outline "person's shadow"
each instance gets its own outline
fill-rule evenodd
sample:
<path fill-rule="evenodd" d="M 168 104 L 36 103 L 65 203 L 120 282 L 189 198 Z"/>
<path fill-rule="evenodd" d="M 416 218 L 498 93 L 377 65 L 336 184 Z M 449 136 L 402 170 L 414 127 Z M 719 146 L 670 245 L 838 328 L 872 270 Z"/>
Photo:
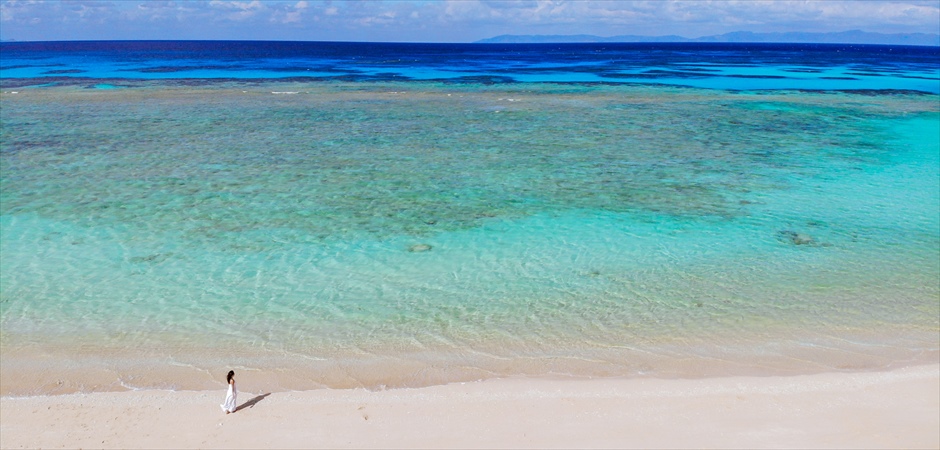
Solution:
<path fill-rule="evenodd" d="M 270 393 L 266 393 L 264 394 L 258 395 L 242 404 L 237 407 L 235 411 L 237 412 L 242 410 L 246 408 L 251 408 L 266 397 L 272 394 Z"/>

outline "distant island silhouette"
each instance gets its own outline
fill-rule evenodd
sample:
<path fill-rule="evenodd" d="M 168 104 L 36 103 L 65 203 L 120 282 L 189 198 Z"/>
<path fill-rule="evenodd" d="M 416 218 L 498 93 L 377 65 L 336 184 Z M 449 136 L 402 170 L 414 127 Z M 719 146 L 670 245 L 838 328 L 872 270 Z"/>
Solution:
<path fill-rule="evenodd" d="M 621 35 L 606 37 L 582 34 L 574 35 L 501 35 L 477 41 L 474 43 L 490 43 L 494 44 L 515 43 L 572 43 L 637 42 L 704 42 L 727 43 L 817 43 L 852 44 L 908 45 L 925 46 L 940 46 L 940 34 L 909 33 L 886 34 L 857 30 L 822 33 L 798 32 L 774 33 L 759 33 L 744 31 L 738 31 L 717 35 L 689 38 L 676 35 L 653 36 Z"/>

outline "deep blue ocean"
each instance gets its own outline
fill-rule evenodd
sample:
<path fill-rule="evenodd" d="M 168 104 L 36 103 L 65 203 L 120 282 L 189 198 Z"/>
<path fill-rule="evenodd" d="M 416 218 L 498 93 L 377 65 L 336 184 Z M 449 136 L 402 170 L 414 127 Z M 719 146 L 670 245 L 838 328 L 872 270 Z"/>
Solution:
<path fill-rule="evenodd" d="M 248 42 L 0 42 L 0 396 L 129 389 L 218 389 L 230 367 L 240 373 L 239 383 L 271 390 L 419 386 L 496 377 L 690 377 L 872 370 L 940 360 L 940 49 L 934 47 L 762 44 L 565 44 L 519 45 Z"/>
<path fill-rule="evenodd" d="M 305 79 L 313 81 L 442 81 L 458 83 L 563 82 L 602 83 L 654 83 L 722 89 L 907 90 L 940 93 L 940 47 L 827 44 L 629 43 L 581 44 L 459 44 L 191 41 L 91 41 L 87 42 L 8 42 L 0 44 L 0 76 L 4 79 L 44 79 L 60 83 L 89 78 L 128 79 Z"/>

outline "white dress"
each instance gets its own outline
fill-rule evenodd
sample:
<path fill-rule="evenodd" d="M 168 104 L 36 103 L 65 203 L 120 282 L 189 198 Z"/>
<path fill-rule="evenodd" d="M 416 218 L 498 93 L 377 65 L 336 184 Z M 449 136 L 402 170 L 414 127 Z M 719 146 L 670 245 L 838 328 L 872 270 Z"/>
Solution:
<path fill-rule="evenodd" d="M 225 400 L 220 406 L 224 412 L 232 413 L 235 412 L 237 399 L 237 391 L 235 387 L 235 382 L 229 384 Z"/>

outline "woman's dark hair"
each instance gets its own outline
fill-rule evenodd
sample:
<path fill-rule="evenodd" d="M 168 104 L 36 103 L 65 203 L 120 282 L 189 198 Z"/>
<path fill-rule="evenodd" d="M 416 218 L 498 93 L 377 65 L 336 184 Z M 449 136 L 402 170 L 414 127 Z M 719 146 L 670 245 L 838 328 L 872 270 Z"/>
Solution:
<path fill-rule="evenodd" d="M 230 370 L 227 375 L 227 383 L 231 383 L 232 380 L 235 374 L 233 370 Z"/>

